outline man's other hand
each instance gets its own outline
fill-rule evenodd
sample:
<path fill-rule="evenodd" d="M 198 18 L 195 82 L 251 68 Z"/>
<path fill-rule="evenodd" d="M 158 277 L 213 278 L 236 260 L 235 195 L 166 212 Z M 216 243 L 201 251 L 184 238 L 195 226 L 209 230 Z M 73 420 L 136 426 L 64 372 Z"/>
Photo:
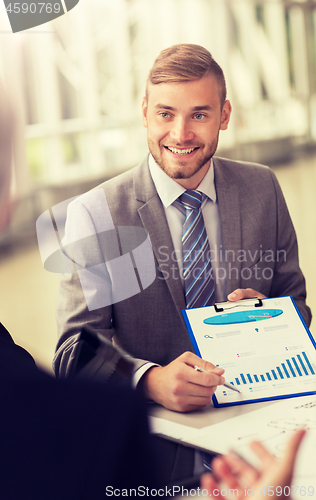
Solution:
<path fill-rule="evenodd" d="M 185 412 L 198 409 L 207 406 L 211 401 L 213 395 L 218 385 L 225 383 L 225 379 L 221 376 L 224 372 L 224 370 L 215 366 L 211 363 L 203 360 L 191 352 L 186 352 L 164 367 L 152 367 L 143 377 L 143 385 L 146 397 L 162 405 L 168 409 L 181 412 Z M 201 372 L 194 369 L 195 365 L 200 367 L 207 372 Z"/>
<path fill-rule="evenodd" d="M 235 290 L 227 296 L 228 301 L 232 301 L 233 302 L 244 299 L 256 298 L 262 299 L 266 298 L 266 296 L 250 288 L 245 288 L 247 289 L 237 289 Z"/>

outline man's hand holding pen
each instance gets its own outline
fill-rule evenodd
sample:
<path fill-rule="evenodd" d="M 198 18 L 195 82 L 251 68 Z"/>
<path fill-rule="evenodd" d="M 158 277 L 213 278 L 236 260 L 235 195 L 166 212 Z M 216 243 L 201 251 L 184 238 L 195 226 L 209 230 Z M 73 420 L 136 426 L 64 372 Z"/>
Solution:
<path fill-rule="evenodd" d="M 241 393 L 241 391 L 233 385 L 227 382 L 226 381 L 223 385 L 227 388 L 228 388 L 236 392 Z M 202 368 L 200 367 L 202 366 L 194 366 L 194 369 L 200 372 L 206 372 L 206 370 Z"/>
<path fill-rule="evenodd" d="M 164 367 L 156 366 L 149 369 L 143 377 L 143 385 L 146 397 L 158 403 L 171 410 L 182 412 L 192 411 L 206 406 L 211 403 L 212 397 L 218 385 L 222 385 L 226 382 L 223 376 L 224 370 L 220 368 L 190 352 L 186 352 Z M 202 371 L 193 368 L 197 365 Z"/>

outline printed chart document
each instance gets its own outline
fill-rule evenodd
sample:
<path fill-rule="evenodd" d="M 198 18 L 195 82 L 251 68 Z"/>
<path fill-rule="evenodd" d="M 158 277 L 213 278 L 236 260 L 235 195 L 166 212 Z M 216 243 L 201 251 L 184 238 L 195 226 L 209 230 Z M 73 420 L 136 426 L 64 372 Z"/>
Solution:
<path fill-rule="evenodd" d="M 197 446 L 201 444 L 205 447 L 209 446 L 225 454 L 232 448 L 250 462 L 259 465 L 258 461 L 248 445 L 254 440 L 261 441 L 273 455 L 279 458 L 283 457 L 288 442 L 293 432 L 298 429 L 305 428 L 307 432 L 298 454 L 291 488 L 284 491 L 286 496 L 291 496 L 292 500 L 311 497 L 315 499 L 316 493 L 316 396 L 309 396 L 301 398 L 284 400 L 252 412 L 203 429 L 199 436 L 194 436 L 194 441 Z M 262 499 L 269 496 L 267 492 L 261 491 Z M 260 495 L 261 489 L 255 492 Z"/>
<path fill-rule="evenodd" d="M 193 346 L 197 355 L 206 360 L 225 369 L 225 380 L 240 389 L 240 394 L 223 386 L 218 387 L 213 398 L 214 406 L 226 406 L 312 394 L 316 393 L 316 344 L 298 310 L 292 297 L 262 299 L 262 306 L 255 307 L 252 301 L 233 303 L 228 303 L 230 308 L 218 312 L 214 306 L 182 310 Z"/>
<path fill-rule="evenodd" d="M 316 395 L 281 400 L 259 409 L 229 418 L 219 423 L 194 428 L 187 425 L 176 424 L 163 418 L 150 417 L 152 432 L 172 437 L 199 449 L 208 450 L 224 454 L 233 449 L 250 463 L 259 466 L 258 460 L 249 445 L 254 440 L 261 441 L 275 457 L 283 457 L 288 442 L 294 431 L 301 428 L 305 428 L 307 432 L 298 454 L 291 488 L 286 487 L 283 497 L 287 496 L 294 500 L 305 500 L 309 497 L 316 498 Z M 253 492 L 263 498 L 269 498 L 268 490 L 262 490 L 262 484 L 259 489 Z M 226 498 L 237 499 L 232 494 Z M 224 407 L 222 410 L 232 410 Z M 249 497 L 254 496 L 251 491 Z"/>
<path fill-rule="evenodd" d="M 259 461 L 249 447 L 250 442 L 254 440 L 261 441 L 273 455 L 279 458 L 283 457 L 288 441 L 295 430 L 305 428 L 307 433 L 300 448 L 296 463 L 291 489 L 285 490 L 285 496 L 291 496 L 291 500 L 305 499 L 309 497 L 315 498 L 316 494 L 316 399 L 315 395 L 280 401 L 263 408 L 254 411 L 199 430 L 195 430 L 195 434 L 189 434 L 189 442 L 193 443 L 198 447 L 202 446 L 225 454 L 232 448 L 250 462 L 259 467 Z M 254 493 L 269 499 L 267 488 L 265 492 L 260 489 Z"/>

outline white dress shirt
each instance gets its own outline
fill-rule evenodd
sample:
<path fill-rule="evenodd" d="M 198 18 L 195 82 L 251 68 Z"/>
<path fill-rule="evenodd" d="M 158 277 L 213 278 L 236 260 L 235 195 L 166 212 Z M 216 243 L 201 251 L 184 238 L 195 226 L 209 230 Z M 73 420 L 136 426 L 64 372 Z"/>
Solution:
<path fill-rule="evenodd" d="M 211 160 L 210 167 L 197 189 L 203 194 L 202 209 L 203 216 L 210 247 L 213 272 L 215 283 L 215 302 L 221 302 L 227 300 L 227 288 L 225 263 L 222 258 L 224 254 L 222 240 L 220 216 L 219 212 L 214 181 L 214 174 L 213 161 Z M 149 157 L 149 169 L 158 194 L 163 204 L 174 247 L 174 252 L 172 257 L 179 268 L 180 276 L 183 282 L 182 242 L 182 229 L 185 218 L 185 214 L 180 211 L 173 203 L 182 194 L 186 191 L 180 184 L 168 176 L 157 164 L 151 155 Z"/>
<path fill-rule="evenodd" d="M 215 302 L 221 302 L 227 300 L 227 287 L 225 263 L 221 258 L 224 253 L 223 248 L 222 241 L 220 217 L 215 189 L 213 161 L 211 160 L 210 167 L 197 189 L 203 193 L 202 210 L 205 225 L 210 245 L 212 264 L 215 282 Z M 185 216 L 173 203 L 178 197 L 186 191 L 181 185 L 167 175 L 157 164 L 151 155 L 149 155 L 149 168 L 155 187 L 164 207 L 165 212 L 174 247 L 174 252 L 172 256 L 176 265 L 178 265 L 181 279 L 183 283 L 182 272 L 183 267 L 182 258 L 182 228 Z M 156 364 L 149 362 L 141 366 L 135 373 L 133 379 L 134 386 L 136 386 L 141 378 L 147 370 Z M 163 260 L 163 247 L 161 247 L 161 256 Z M 163 263 L 159 265 L 163 267 Z"/>

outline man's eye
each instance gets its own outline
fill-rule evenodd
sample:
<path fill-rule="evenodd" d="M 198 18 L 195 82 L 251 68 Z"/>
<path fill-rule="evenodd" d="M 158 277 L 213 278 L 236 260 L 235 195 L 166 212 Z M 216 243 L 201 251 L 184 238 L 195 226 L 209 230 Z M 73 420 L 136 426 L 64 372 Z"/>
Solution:
<path fill-rule="evenodd" d="M 169 118 L 170 116 L 170 114 L 166 112 L 162 112 L 161 114 L 160 112 L 160 116 L 163 118 Z"/>
<path fill-rule="evenodd" d="M 205 116 L 205 115 L 201 113 L 197 113 L 194 117 L 198 120 L 202 120 Z"/>

